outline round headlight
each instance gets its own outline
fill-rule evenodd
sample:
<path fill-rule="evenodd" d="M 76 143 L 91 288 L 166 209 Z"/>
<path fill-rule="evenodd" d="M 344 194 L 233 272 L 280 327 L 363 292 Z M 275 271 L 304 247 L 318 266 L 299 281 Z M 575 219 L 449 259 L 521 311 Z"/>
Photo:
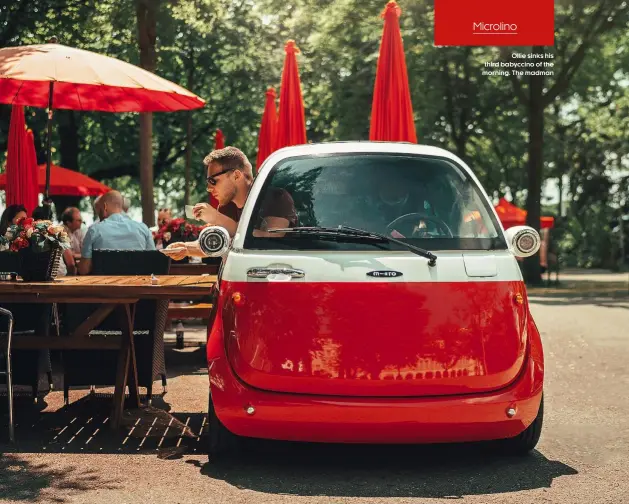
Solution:
<path fill-rule="evenodd" d="M 230 244 L 230 237 L 228 232 L 225 228 L 218 226 L 210 226 L 205 228 L 200 232 L 198 241 L 201 249 L 204 254 L 209 257 L 216 257 L 224 255 L 228 251 Z"/>
<path fill-rule="evenodd" d="M 532 228 L 527 226 L 519 226 L 517 230 L 513 228 L 507 231 L 511 231 L 511 243 L 516 255 L 520 257 L 528 257 L 537 253 L 541 245 L 541 238 L 538 232 Z"/>

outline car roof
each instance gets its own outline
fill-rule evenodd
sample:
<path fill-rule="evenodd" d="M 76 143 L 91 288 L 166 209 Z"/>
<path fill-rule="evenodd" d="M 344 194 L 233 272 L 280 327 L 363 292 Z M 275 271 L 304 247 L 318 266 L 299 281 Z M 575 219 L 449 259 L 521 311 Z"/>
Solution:
<path fill-rule="evenodd" d="M 312 155 L 356 153 L 387 153 L 404 154 L 427 155 L 450 158 L 460 163 L 460 159 L 448 151 L 442 148 L 426 145 L 415 144 L 407 142 L 352 141 L 339 141 L 335 142 L 312 143 L 287 147 L 275 151 L 269 158 L 273 158 L 273 164 L 281 159 L 289 157 L 305 155 Z"/>

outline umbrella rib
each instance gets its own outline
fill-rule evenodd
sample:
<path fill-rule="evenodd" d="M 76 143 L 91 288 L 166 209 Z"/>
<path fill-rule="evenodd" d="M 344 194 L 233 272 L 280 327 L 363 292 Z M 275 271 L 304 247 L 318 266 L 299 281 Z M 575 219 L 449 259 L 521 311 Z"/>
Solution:
<path fill-rule="evenodd" d="M 14 96 L 13 100 L 11 101 L 11 105 L 13 106 L 15 101 L 17 98 L 25 82 L 26 81 L 20 81 L 20 85 L 15 95 Z"/>
<path fill-rule="evenodd" d="M 185 102 L 179 99 L 180 95 L 177 93 L 173 93 L 169 95 L 171 96 L 170 97 L 179 103 L 186 107 L 188 107 L 188 104 Z M 173 111 L 172 107 L 171 110 L 172 111 Z M 192 99 L 192 97 L 189 98 Z"/>
<path fill-rule="evenodd" d="M 83 107 L 79 90 L 78 84 L 74 83 L 73 85 L 76 91 L 76 94 L 77 98 L 80 108 L 80 110 L 84 110 Z"/>
<path fill-rule="evenodd" d="M 109 98 L 105 92 L 105 87 L 107 86 L 97 86 L 100 93 L 109 106 L 110 110 L 110 113 L 115 113 L 116 111 L 112 103 Z"/>
<path fill-rule="evenodd" d="M 134 102 L 138 104 L 139 108 L 138 108 L 137 112 L 148 112 L 150 111 L 143 110 L 143 107 L 141 102 L 132 94 L 132 90 L 137 88 L 123 87 L 118 88 L 121 89 L 125 90 L 125 92 Z M 145 89 L 146 91 L 146 88 L 142 88 L 140 89 Z"/>

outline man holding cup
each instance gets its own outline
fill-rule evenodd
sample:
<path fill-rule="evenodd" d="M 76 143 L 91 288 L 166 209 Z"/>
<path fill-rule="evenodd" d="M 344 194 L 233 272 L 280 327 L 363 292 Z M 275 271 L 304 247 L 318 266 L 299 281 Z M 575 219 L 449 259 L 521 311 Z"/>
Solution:
<path fill-rule="evenodd" d="M 212 207 L 209 203 L 198 203 L 193 207 L 192 212 L 195 218 L 215 226 L 224 227 L 232 238 L 235 234 L 242 211 L 253 183 L 253 172 L 251 164 L 243 152 L 233 146 L 215 150 L 206 156 L 203 162 L 207 170 L 207 191 L 219 201 L 219 208 L 227 207 L 231 202 L 235 208 L 227 215 Z M 293 200 L 289 193 L 282 189 L 278 189 L 273 192 L 272 197 L 265 201 L 260 211 L 263 223 L 263 229 L 257 229 L 253 232 L 258 236 L 269 236 L 278 237 L 282 234 L 267 233 L 267 229 L 294 227 L 297 222 L 297 216 Z M 169 245 L 163 252 L 177 261 L 187 256 L 196 257 L 206 257 L 201 249 L 198 240 L 193 242 L 178 242 Z"/>

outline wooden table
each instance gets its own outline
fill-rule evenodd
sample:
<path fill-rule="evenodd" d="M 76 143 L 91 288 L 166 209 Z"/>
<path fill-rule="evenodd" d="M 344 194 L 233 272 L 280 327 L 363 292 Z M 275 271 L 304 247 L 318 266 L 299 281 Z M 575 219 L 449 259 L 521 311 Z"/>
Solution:
<path fill-rule="evenodd" d="M 184 275 L 188 276 L 193 275 L 200 275 L 204 274 L 217 275 L 219 267 L 218 265 L 201 263 L 175 263 L 171 263 L 169 274 L 172 275 Z"/>
<path fill-rule="evenodd" d="M 12 348 L 27 349 L 115 349 L 119 350 L 112 416 L 112 428 L 118 428 L 122 418 L 126 385 L 130 386 L 129 393 L 132 408 L 140 406 L 133 334 L 134 305 L 141 299 L 188 299 L 210 295 L 216 276 L 205 275 L 185 276 L 158 276 L 158 285 L 151 285 L 151 276 L 88 276 L 66 277 L 50 282 L 0 281 L 0 303 L 85 303 L 100 305 L 72 334 L 48 337 L 25 335 L 14 337 Z M 122 335 L 118 337 L 99 337 L 88 334 L 114 312 L 118 315 Z"/>

